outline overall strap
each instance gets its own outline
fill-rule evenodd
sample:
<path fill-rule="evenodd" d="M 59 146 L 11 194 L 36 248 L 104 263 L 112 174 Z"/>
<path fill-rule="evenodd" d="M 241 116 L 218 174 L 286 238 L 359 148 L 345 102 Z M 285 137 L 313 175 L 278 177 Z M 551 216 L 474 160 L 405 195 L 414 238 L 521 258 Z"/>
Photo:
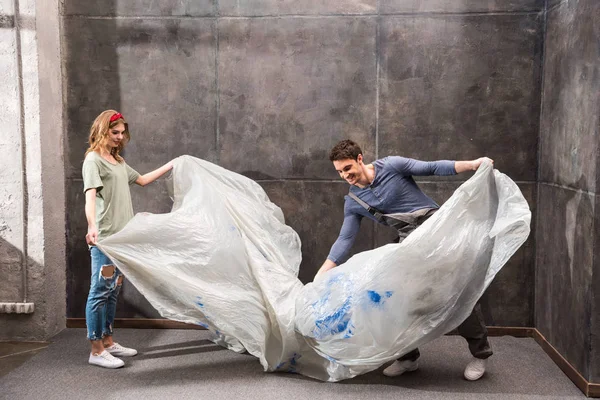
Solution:
<path fill-rule="evenodd" d="M 370 206 L 356 195 L 350 191 L 349 191 L 348 195 L 360 205 L 364 208 L 372 215 L 381 223 L 386 224 L 384 217 L 384 214 L 382 213 L 378 210 Z"/>

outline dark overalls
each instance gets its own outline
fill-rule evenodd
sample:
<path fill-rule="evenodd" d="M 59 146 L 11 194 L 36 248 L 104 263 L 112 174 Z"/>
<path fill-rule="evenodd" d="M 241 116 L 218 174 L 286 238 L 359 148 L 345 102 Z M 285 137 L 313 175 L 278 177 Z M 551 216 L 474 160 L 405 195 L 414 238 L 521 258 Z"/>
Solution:
<path fill-rule="evenodd" d="M 429 208 L 422 209 L 411 213 L 393 214 L 384 214 L 371 207 L 351 192 L 348 195 L 366 209 L 381 223 L 397 229 L 398 233 L 395 243 L 401 243 L 411 233 L 437 211 L 437 209 Z M 481 310 L 481 306 L 478 302 L 469 316 L 457 329 L 459 334 L 467 340 L 471 354 L 477 358 L 486 359 L 493 354 L 491 347 L 488 340 L 488 334 Z M 421 356 L 418 347 L 398 359 L 400 361 L 415 361 Z"/>

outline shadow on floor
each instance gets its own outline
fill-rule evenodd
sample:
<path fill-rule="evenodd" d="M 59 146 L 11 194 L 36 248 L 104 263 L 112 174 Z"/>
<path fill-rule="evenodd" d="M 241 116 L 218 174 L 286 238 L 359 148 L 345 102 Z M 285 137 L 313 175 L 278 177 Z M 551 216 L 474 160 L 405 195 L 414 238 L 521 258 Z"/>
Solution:
<path fill-rule="evenodd" d="M 196 354 L 215 351 L 226 351 L 226 349 L 208 340 L 196 340 L 198 341 L 181 342 L 172 344 L 138 348 L 139 353 L 136 357 L 135 360 L 152 359 L 167 357 L 175 357 L 185 355 Z"/>
<path fill-rule="evenodd" d="M 282 373 L 265 373 L 257 358 L 250 355 L 228 351 L 210 342 L 208 331 L 174 330 L 145 330 L 123 329 L 115 331 L 115 340 L 123 345 L 138 348 L 140 355 L 124 359 L 126 366 L 118 370 L 109 370 L 91 366 L 86 362 L 89 350 L 84 329 L 67 329 L 55 337 L 51 345 L 8 374 L 0 377 L 0 384 L 6 399 L 55 398 L 98 398 L 94 388 L 110 379 L 114 398 L 122 399 L 142 397 L 146 400 L 157 398 L 224 398 L 299 399 L 334 399 L 365 398 L 372 400 L 393 398 L 461 400 L 468 399 L 533 399 L 542 396 L 546 399 L 581 399 L 585 397 L 531 338 L 493 337 L 491 343 L 495 353 L 491 359 L 485 376 L 477 382 L 466 382 L 462 376 L 463 370 L 470 358 L 466 343 L 461 337 L 445 336 L 423 346 L 419 370 L 396 378 L 384 377 L 379 370 L 338 383 L 325 383 L 296 374 Z M 23 379 L 27 379 L 27 385 L 22 385 Z"/>
<path fill-rule="evenodd" d="M 2 341 L 0 344 L 0 377 L 6 375 L 10 372 L 26 362 L 35 355 L 39 353 L 47 347 L 51 343 L 45 342 L 26 342 Z"/>

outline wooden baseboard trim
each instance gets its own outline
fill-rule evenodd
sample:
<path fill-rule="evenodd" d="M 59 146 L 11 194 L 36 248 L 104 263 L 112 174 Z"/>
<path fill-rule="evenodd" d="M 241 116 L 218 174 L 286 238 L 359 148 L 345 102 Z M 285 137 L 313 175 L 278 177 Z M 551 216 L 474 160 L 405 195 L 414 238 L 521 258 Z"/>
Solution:
<path fill-rule="evenodd" d="M 522 338 L 525 337 L 533 337 L 535 328 L 525 327 L 510 327 L 492 326 L 488 326 L 488 336 L 496 337 L 501 336 L 510 336 Z"/>
<path fill-rule="evenodd" d="M 556 350 L 536 328 L 524 327 L 510 327 L 488 326 L 488 332 L 489 336 L 496 337 L 500 336 L 529 337 L 534 338 L 535 340 L 545 352 L 565 374 L 587 397 L 600 398 L 600 384 L 590 383 Z M 116 328 L 151 329 L 181 329 L 206 330 L 201 326 L 164 319 L 119 318 L 116 318 L 114 324 Z M 85 318 L 67 318 L 66 324 L 67 328 L 86 328 Z"/>
<path fill-rule="evenodd" d="M 554 362 L 587 397 L 592 397 L 596 398 L 600 397 L 600 384 L 589 383 L 576 369 L 576 368 L 567 361 L 547 340 L 537 329 L 533 329 L 534 333 L 533 337 L 540 346 Z"/>
<path fill-rule="evenodd" d="M 166 319 L 123 318 L 116 318 L 114 322 L 114 328 L 120 328 L 143 329 L 189 329 L 204 330 L 205 328 L 196 325 L 179 322 Z M 534 328 L 522 327 L 511 327 L 489 326 L 488 331 L 489 336 L 495 337 L 500 336 L 529 337 L 534 337 Z M 67 318 L 66 325 L 67 328 L 86 328 L 85 318 Z M 457 334 L 455 331 L 450 334 Z"/>
<path fill-rule="evenodd" d="M 534 328 L 524 327 L 513 327 L 491 326 L 487 326 L 488 336 L 493 337 L 507 336 L 511 336 L 520 338 L 527 337 L 533 337 L 534 333 Z M 446 334 L 451 336 L 460 335 L 456 329 Z"/>
<path fill-rule="evenodd" d="M 116 318 L 114 322 L 114 328 L 150 329 L 181 329 L 202 330 L 206 330 L 203 327 L 196 325 L 179 322 L 166 319 L 154 319 L 132 318 Z M 85 318 L 67 318 L 66 325 L 67 328 L 86 328 L 86 323 Z"/>
<path fill-rule="evenodd" d="M 588 391 L 587 396 L 593 398 L 600 398 L 600 384 L 590 383 L 588 385 Z"/>

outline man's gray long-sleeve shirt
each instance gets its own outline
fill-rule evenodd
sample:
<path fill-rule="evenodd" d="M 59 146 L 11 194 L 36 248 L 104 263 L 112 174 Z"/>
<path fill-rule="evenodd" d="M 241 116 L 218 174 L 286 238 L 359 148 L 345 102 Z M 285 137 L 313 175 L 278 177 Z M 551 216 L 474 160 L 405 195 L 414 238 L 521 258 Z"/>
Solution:
<path fill-rule="evenodd" d="M 455 162 L 446 160 L 431 162 L 427 162 L 396 156 L 391 156 L 374 161 L 375 175 L 373 182 L 369 186 L 362 188 L 352 185 L 349 190 L 372 207 L 385 214 L 400 213 L 409 213 L 425 208 L 439 208 L 439 205 L 421 191 L 411 176 L 450 175 L 456 174 Z M 377 221 L 370 213 L 354 200 L 346 195 L 344 209 L 344 221 L 338 238 L 332 247 L 327 258 L 338 265 L 344 262 L 359 230 L 362 218 L 366 217 Z"/>

